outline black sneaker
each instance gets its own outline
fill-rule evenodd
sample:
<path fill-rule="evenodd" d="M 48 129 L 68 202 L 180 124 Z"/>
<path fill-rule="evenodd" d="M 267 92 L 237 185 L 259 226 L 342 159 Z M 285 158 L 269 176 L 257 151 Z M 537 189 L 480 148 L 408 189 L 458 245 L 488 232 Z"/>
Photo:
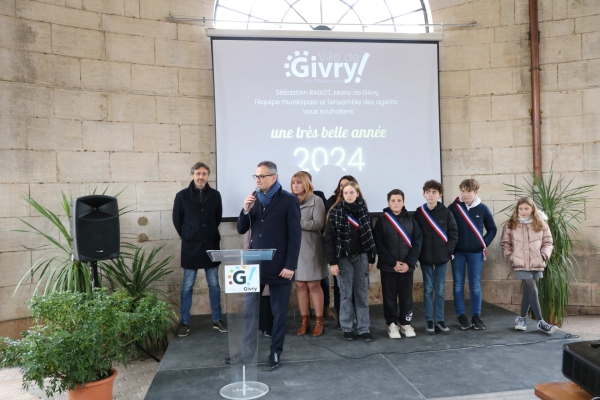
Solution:
<path fill-rule="evenodd" d="M 271 371 L 279 367 L 280 363 L 279 359 L 279 355 L 275 353 L 271 353 L 269 356 L 267 363 L 267 371 Z"/>
<path fill-rule="evenodd" d="M 539 320 L 537 325 L 539 329 L 551 335 L 555 333 L 558 329 L 558 327 L 553 325 L 549 324 L 543 320 Z"/>
<path fill-rule="evenodd" d="M 271 333 L 266 331 L 261 331 L 263 336 L 266 337 L 271 338 Z"/>
<path fill-rule="evenodd" d="M 458 316 L 457 321 L 459 324 L 461 329 L 465 330 L 466 329 L 470 329 L 472 326 L 472 324 L 466 316 L 465 314 L 462 314 Z"/>
<path fill-rule="evenodd" d="M 189 324 L 180 323 L 177 328 L 176 333 L 177 336 L 180 337 L 186 337 L 189 333 Z"/>
<path fill-rule="evenodd" d="M 429 335 L 434 335 L 435 333 L 434 325 L 434 321 L 426 321 L 426 333 Z"/>
<path fill-rule="evenodd" d="M 373 339 L 372 335 L 370 333 L 366 332 L 361 334 L 360 335 L 361 339 L 362 339 L 366 342 L 371 342 Z"/>
<path fill-rule="evenodd" d="M 435 330 L 436 332 L 440 332 L 443 334 L 449 334 L 451 333 L 449 328 L 445 323 L 444 321 L 437 321 L 435 324 Z"/>
<path fill-rule="evenodd" d="M 354 336 L 353 332 L 344 332 L 343 336 L 345 340 L 350 341 L 354 340 Z"/>
<path fill-rule="evenodd" d="M 222 320 L 220 320 L 216 322 L 213 322 L 213 328 L 218 330 L 220 332 L 224 332 L 224 333 L 228 332 L 227 326 L 226 326 Z"/>
<path fill-rule="evenodd" d="M 482 320 L 481 320 L 479 315 L 473 315 L 471 321 L 472 324 L 474 329 L 477 330 L 484 330 L 487 328 L 486 327 Z"/>

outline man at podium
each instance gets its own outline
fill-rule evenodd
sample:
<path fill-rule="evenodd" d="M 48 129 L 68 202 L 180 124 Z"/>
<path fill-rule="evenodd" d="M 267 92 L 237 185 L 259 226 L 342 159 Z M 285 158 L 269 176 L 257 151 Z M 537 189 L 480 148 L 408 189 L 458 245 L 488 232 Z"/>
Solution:
<path fill-rule="evenodd" d="M 254 177 L 257 188 L 244 201 L 244 205 L 237 222 L 238 233 L 244 234 L 251 228 L 251 234 L 249 249 L 277 249 L 272 260 L 261 262 L 261 274 L 260 278 L 261 294 L 265 284 L 269 284 L 270 298 L 273 317 L 273 324 L 269 358 L 267 364 L 267 370 L 271 371 L 279 367 L 280 356 L 283 350 L 284 341 L 286 332 L 286 319 L 292 284 L 297 266 L 301 243 L 302 232 L 300 222 L 301 216 L 298 197 L 282 189 L 278 179 L 276 164 L 269 160 L 258 163 Z M 255 331 L 248 333 L 256 335 Z"/>

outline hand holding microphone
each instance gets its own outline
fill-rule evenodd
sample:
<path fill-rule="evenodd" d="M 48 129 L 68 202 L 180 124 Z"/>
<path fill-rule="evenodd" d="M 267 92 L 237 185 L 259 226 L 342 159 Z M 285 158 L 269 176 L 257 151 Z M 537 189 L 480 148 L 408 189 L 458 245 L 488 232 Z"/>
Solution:
<path fill-rule="evenodd" d="M 256 195 L 258 193 L 259 189 L 257 186 L 250 195 L 245 199 L 244 204 L 244 213 L 247 214 L 255 204 L 257 198 Z"/>

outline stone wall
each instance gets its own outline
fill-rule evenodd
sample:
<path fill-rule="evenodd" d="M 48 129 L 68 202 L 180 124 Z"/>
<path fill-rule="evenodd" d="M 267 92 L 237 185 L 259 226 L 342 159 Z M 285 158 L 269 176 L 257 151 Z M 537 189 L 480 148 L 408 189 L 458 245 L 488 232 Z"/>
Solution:
<path fill-rule="evenodd" d="M 446 30 L 440 48 L 441 127 L 443 178 L 447 193 L 444 201 L 449 202 L 458 194 L 458 184 L 464 178 L 475 178 L 481 182 L 480 198 L 496 213 L 514 201 L 506 193 L 504 184 L 521 185 L 533 169 L 532 140 L 530 116 L 531 102 L 530 59 L 528 0 L 430 0 L 434 22 L 477 21 L 478 27 Z M 541 67 L 542 153 L 543 171 L 548 172 L 550 168 L 578 184 L 600 184 L 600 32 L 600 2 L 592 0 L 539 0 L 540 59 Z M 585 219 L 579 227 L 581 233 L 575 249 L 579 263 L 577 280 L 573 279 L 569 311 L 573 313 L 600 313 L 600 271 L 597 260 L 599 252 L 589 242 L 600 245 L 600 229 L 597 209 L 600 202 L 600 187 L 596 187 L 585 206 Z M 489 250 L 490 255 L 484 267 L 483 280 L 484 300 L 517 310 L 521 297 L 520 281 L 509 278 L 510 266 L 502 260 L 499 242 L 500 232 Z M 500 213 L 495 216 L 497 224 L 503 223 L 508 217 Z M 447 285 L 447 294 L 451 292 L 451 285 Z"/>
<path fill-rule="evenodd" d="M 182 273 L 178 266 L 180 242 L 170 220 L 174 194 L 189 183 L 189 166 L 201 159 L 215 168 L 213 92 L 210 43 L 201 26 L 164 22 L 166 16 L 212 17 L 213 2 L 209 0 L 0 0 L 0 224 L 0 334 L 13 334 L 27 325 L 24 301 L 29 295 L 29 288 L 13 296 L 17 282 L 42 254 L 42 250 L 24 250 L 42 244 L 36 236 L 8 231 L 25 227 L 19 219 L 48 230 L 49 224 L 21 200 L 21 194 L 29 194 L 64 218 L 59 200 L 61 191 L 76 197 L 109 186 L 108 193 L 124 192 L 119 196 L 120 205 L 134 205 L 134 211 L 121 218 L 122 230 L 150 246 L 165 245 L 163 255 L 174 255 L 173 272 L 164 284 L 176 302 Z M 477 28 L 446 30 L 440 48 L 441 110 L 444 181 L 449 201 L 456 195 L 458 182 L 467 177 L 477 178 L 482 184 L 481 197 L 496 212 L 510 203 L 502 183 L 520 184 L 532 165 L 531 147 L 528 21 L 527 0 L 430 0 L 434 22 L 477 21 Z M 600 3 L 595 0 L 540 0 L 543 167 L 574 177 L 576 183 L 600 183 Z M 571 312 L 600 312 L 600 276 L 595 261 L 599 251 L 584 243 L 576 248 L 581 268 L 571 298 Z M 519 301 L 519 283 L 508 278 L 508 265 L 502 261 L 496 239 L 484 272 L 484 299 L 511 308 Z M 598 244 L 600 190 L 596 188 L 586 206 L 586 219 L 580 228 L 582 238 Z M 203 274 L 198 274 L 193 313 L 209 313 L 208 294 Z M 232 223 L 222 224 L 223 248 L 239 248 L 241 240 Z M 380 303 L 379 273 L 372 272 L 371 303 Z M 422 299 L 421 283 L 416 282 L 415 301 Z M 451 298 L 450 282 L 445 293 Z"/>

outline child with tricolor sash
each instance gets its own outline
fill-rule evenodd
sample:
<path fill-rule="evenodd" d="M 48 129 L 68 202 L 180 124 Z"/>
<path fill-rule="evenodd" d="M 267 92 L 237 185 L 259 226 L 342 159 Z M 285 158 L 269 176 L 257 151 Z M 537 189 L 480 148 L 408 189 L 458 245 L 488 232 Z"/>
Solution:
<path fill-rule="evenodd" d="M 431 335 L 437 332 L 444 334 L 450 334 L 450 330 L 445 323 L 444 312 L 444 304 L 445 298 L 444 293 L 447 267 L 458 241 L 458 229 L 453 213 L 439 201 L 443 194 L 443 184 L 434 180 L 428 180 L 423 187 L 423 196 L 427 202 L 415 210 L 413 217 L 420 227 L 423 235 L 423 241 L 419 261 L 423 276 L 424 298 L 424 307 L 426 323 L 426 333 Z M 435 305 L 435 319 L 434 316 L 434 303 Z"/>
<path fill-rule="evenodd" d="M 375 224 L 374 233 L 374 238 L 378 254 L 377 268 L 380 269 L 384 314 L 390 338 L 400 340 L 402 332 L 406 337 L 416 337 L 415 331 L 411 325 L 413 313 L 413 275 L 418 258 L 421 251 L 422 237 L 418 223 L 414 222 L 404 206 L 404 193 L 397 188 L 387 193 L 388 207 L 383 210 L 383 214 Z"/>
<path fill-rule="evenodd" d="M 461 329 L 468 329 L 472 327 L 476 330 L 482 330 L 486 328 L 481 318 L 481 307 L 482 301 L 481 278 L 483 263 L 486 257 L 486 248 L 490 245 L 497 233 L 497 228 L 490 210 L 480 199 L 477 195 L 480 187 L 479 183 L 474 179 L 465 179 L 458 185 L 462 195 L 448 207 L 453 214 L 457 223 L 459 240 L 455 249 L 452 263 L 454 304 L 457 316 L 457 320 Z M 466 315 L 464 296 L 465 269 L 468 273 L 471 310 L 472 317 L 470 321 Z"/>
<path fill-rule="evenodd" d="M 376 255 L 376 247 L 373 239 L 370 215 L 357 182 L 349 181 L 342 188 L 342 194 L 328 213 L 325 237 L 326 252 L 332 275 L 336 276 L 341 294 L 339 320 L 346 340 L 354 340 L 354 329 L 364 341 L 371 341 L 368 299 L 369 276 L 374 264 Z M 352 295 L 355 301 L 353 305 Z"/>

